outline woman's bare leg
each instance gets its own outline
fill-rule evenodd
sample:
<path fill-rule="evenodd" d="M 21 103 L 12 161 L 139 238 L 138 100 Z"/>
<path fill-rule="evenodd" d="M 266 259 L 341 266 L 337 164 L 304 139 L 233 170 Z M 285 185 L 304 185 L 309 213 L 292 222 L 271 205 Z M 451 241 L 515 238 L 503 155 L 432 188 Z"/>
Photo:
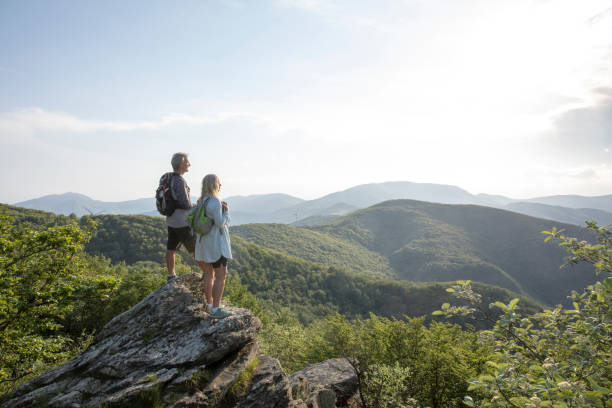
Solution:
<path fill-rule="evenodd" d="M 203 273 L 202 279 L 203 283 L 203 289 L 207 304 L 213 304 L 213 281 L 215 272 L 212 267 L 212 264 L 201 261 L 196 261 Z"/>
<path fill-rule="evenodd" d="M 213 307 L 219 307 L 220 302 L 224 289 L 225 281 L 227 273 L 227 265 L 222 265 L 218 268 L 214 268 L 214 285 L 212 289 Z"/>

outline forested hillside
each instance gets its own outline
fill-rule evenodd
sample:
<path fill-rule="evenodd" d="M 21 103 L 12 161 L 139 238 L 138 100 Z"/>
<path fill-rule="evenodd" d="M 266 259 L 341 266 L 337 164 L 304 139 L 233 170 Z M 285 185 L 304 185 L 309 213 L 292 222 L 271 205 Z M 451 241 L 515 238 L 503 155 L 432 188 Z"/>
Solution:
<path fill-rule="evenodd" d="M 559 270 L 559 260 L 563 258 L 563 250 L 544 242 L 542 232 L 556 226 L 564 229 L 567 234 L 582 239 L 593 238 L 586 230 L 573 225 L 561 224 L 493 208 L 470 205 L 446 205 L 407 200 L 395 200 L 378 204 L 312 229 L 361 245 L 386 257 L 399 278 L 414 281 L 443 281 L 466 279 L 493 284 L 526 294 L 540 301 L 550 304 L 562 303 L 572 290 L 578 290 L 594 282 L 595 278 L 584 265 Z"/>

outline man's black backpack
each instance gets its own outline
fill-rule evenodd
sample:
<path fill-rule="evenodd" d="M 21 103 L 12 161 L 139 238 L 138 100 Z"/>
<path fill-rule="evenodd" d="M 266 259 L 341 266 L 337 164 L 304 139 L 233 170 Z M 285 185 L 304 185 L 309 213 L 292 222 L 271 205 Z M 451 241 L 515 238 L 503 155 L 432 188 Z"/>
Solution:
<path fill-rule="evenodd" d="M 161 215 L 167 216 L 171 216 L 174 212 L 176 208 L 176 203 L 172 195 L 170 187 L 172 178 L 177 174 L 173 172 L 166 173 L 160 178 L 159 185 L 156 191 L 156 203 L 157 209 Z"/>

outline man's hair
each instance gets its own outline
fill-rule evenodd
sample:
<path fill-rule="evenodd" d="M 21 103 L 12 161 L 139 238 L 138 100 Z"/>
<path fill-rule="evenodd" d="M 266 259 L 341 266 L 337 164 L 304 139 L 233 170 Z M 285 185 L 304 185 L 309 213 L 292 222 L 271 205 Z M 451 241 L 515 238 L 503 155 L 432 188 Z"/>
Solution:
<path fill-rule="evenodd" d="M 188 153 L 178 152 L 173 155 L 171 160 L 171 164 L 174 171 L 178 170 L 180 164 L 184 162 L 188 157 Z"/>

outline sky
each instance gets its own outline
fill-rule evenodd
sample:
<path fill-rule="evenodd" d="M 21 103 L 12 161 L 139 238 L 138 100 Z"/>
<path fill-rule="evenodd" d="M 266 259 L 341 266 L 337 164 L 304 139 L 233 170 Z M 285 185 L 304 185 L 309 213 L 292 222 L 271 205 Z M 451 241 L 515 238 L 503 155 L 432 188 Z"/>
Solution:
<path fill-rule="evenodd" d="M 0 0 L 0 171 L 0 202 L 14 203 L 46 195 L 76 192 L 104 201 L 121 201 L 153 196 L 160 176 L 169 169 L 173 152 L 188 152 L 192 165 L 185 177 L 196 196 L 203 176 L 212 172 L 220 176 L 224 196 L 284 193 L 309 200 L 360 184 L 390 181 L 406 181 L 455 185 L 473 193 L 501 194 L 515 199 L 557 194 L 612 195 L 612 0 L 368 0 L 204 0 L 158 1 Z"/>

